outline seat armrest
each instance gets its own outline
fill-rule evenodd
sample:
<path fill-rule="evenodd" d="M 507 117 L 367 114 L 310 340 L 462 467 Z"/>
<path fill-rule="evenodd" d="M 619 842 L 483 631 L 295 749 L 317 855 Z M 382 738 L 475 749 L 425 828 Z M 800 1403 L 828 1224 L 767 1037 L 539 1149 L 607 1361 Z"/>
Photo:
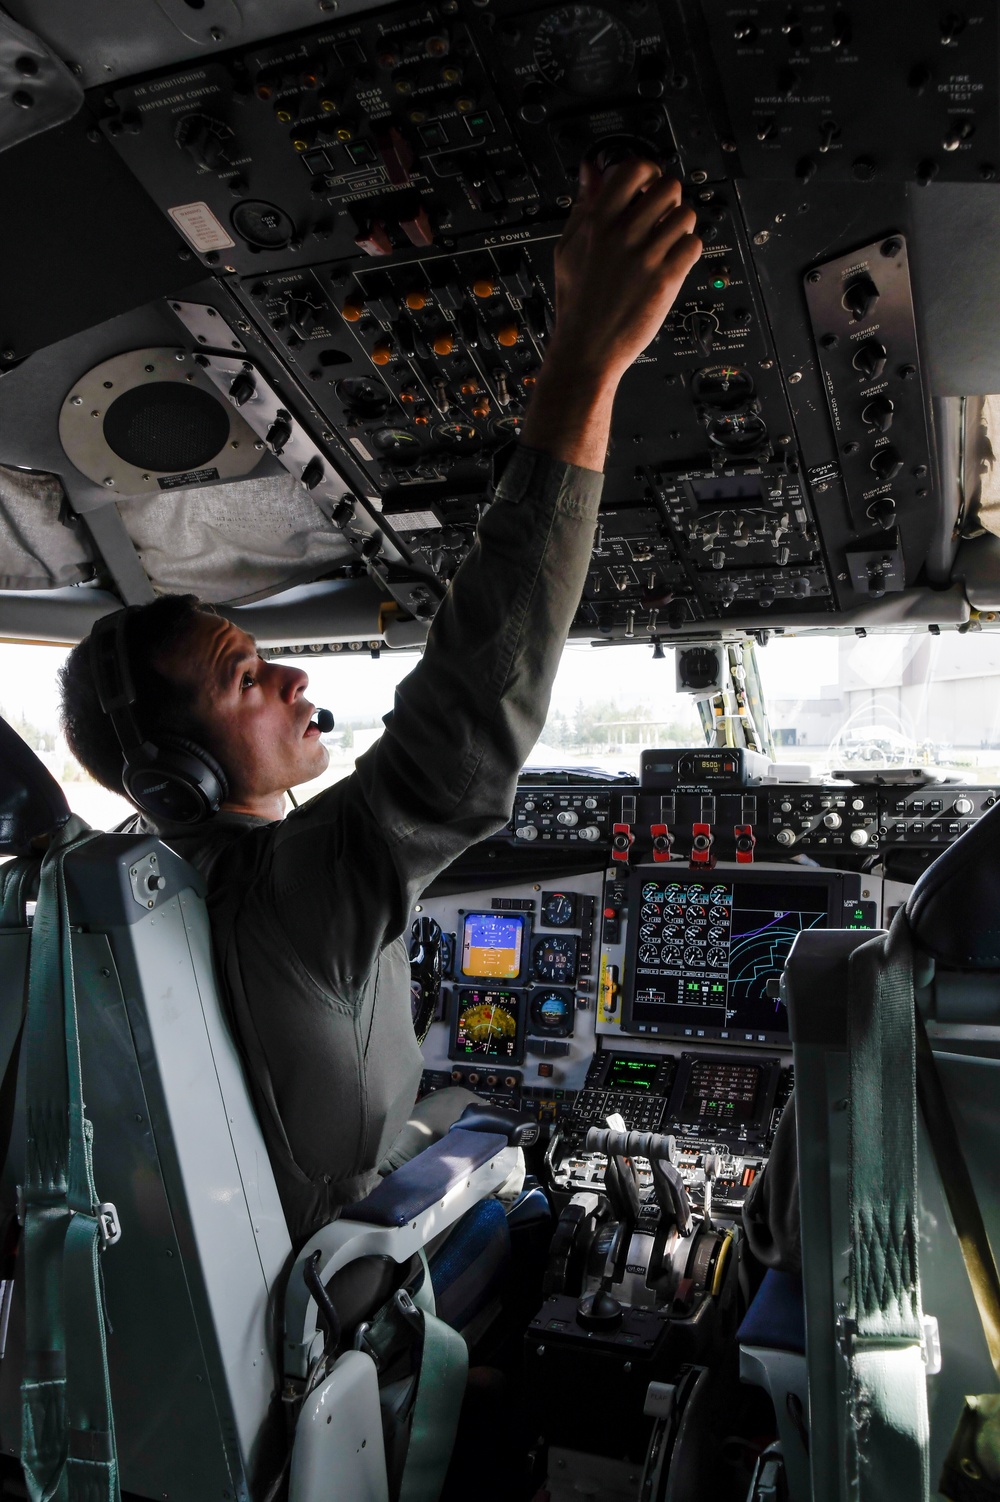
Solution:
<path fill-rule="evenodd" d="M 531 1117 L 484 1103 L 467 1105 L 460 1118 L 450 1127 L 450 1132 L 500 1133 L 511 1147 L 524 1147 L 532 1145 L 539 1139 L 540 1129 L 537 1120 Z"/>
<path fill-rule="evenodd" d="M 315 1270 L 324 1285 L 345 1265 L 367 1256 L 387 1257 L 402 1265 L 479 1202 L 499 1191 L 521 1160 L 517 1149 L 498 1133 L 453 1131 L 384 1179 L 366 1199 L 347 1209 L 342 1217 L 319 1230 L 300 1251 L 290 1274 L 285 1301 L 284 1373 L 287 1378 L 304 1379 L 314 1358 L 322 1352 L 322 1336 L 318 1326 L 316 1305 L 304 1278 L 305 1266 L 315 1258 Z"/>

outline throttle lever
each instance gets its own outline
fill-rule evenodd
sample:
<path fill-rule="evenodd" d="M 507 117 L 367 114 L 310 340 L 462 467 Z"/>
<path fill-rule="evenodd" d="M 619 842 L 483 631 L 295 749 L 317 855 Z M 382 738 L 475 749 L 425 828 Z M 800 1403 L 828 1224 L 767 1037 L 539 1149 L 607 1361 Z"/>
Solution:
<path fill-rule="evenodd" d="M 689 1234 L 692 1226 L 691 1206 L 682 1177 L 673 1162 L 675 1138 L 658 1133 L 630 1131 L 622 1132 L 592 1127 L 588 1132 L 585 1144 L 588 1151 L 604 1152 L 610 1160 L 621 1157 L 643 1157 L 650 1162 L 656 1199 L 664 1219 L 664 1224 L 675 1223 L 683 1236 Z"/>

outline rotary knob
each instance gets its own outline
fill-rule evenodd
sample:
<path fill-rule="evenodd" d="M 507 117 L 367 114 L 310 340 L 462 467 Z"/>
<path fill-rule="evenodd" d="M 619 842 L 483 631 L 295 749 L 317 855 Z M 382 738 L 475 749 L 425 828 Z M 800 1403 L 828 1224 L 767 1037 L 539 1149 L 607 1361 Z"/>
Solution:
<path fill-rule="evenodd" d="M 597 825 L 582 826 L 578 831 L 578 837 L 582 840 L 589 842 L 594 842 L 600 838 L 600 831 Z"/>
<path fill-rule="evenodd" d="M 887 353 L 885 346 L 879 341 L 874 339 L 864 340 L 855 352 L 852 362 L 854 368 L 868 380 L 876 379 L 881 373 L 886 363 Z"/>
<path fill-rule="evenodd" d="M 840 814 L 835 811 L 830 811 L 823 816 L 822 823 L 827 829 L 836 830 L 842 826 L 842 819 Z"/>
<path fill-rule="evenodd" d="M 974 803 L 967 797 L 961 796 L 955 800 L 953 807 L 954 812 L 961 816 L 965 816 L 973 812 L 974 808 Z"/>
<path fill-rule="evenodd" d="M 797 838 L 796 832 L 787 827 L 779 830 L 776 836 L 777 843 L 785 847 L 790 847 L 796 842 Z"/>
<path fill-rule="evenodd" d="M 850 840 L 852 844 L 858 847 L 864 847 L 869 843 L 870 837 L 869 833 L 866 829 L 858 828 L 851 831 L 850 836 Z"/>
<path fill-rule="evenodd" d="M 877 396 L 867 403 L 862 410 L 861 419 L 867 425 L 875 428 L 880 432 L 886 432 L 892 424 L 894 413 L 894 403 L 887 396 Z"/>
<path fill-rule="evenodd" d="M 877 451 L 871 460 L 869 466 L 878 478 L 885 483 L 891 480 L 903 467 L 903 459 L 893 447 L 888 446 Z"/>
<path fill-rule="evenodd" d="M 556 817 L 558 823 L 567 827 L 575 827 L 579 821 L 579 816 L 573 809 L 560 811 Z"/>
<path fill-rule="evenodd" d="M 879 299 L 879 291 L 869 276 L 862 276 L 849 283 L 842 296 L 842 306 L 852 314 L 852 321 L 859 322 L 867 318 Z"/>
<path fill-rule="evenodd" d="M 535 841 L 538 837 L 538 831 L 536 827 L 532 825 L 525 825 L 518 827 L 515 831 L 516 838 L 526 841 Z"/>

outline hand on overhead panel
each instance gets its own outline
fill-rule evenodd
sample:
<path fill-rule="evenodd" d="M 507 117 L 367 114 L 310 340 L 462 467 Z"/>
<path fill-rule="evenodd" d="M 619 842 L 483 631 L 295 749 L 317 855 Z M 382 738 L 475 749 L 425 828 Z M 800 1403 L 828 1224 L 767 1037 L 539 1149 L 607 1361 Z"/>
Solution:
<path fill-rule="evenodd" d="M 556 325 L 549 354 L 573 361 L 580 370 L 616 382 L 657 333 L 689 272 L 701 254 L 703 244 L 694 233 L 695 213 L 681 202 L 680 183 L 663 177 L 655 163 L 635 158 L 609 166 L 603 173 L 586 160 L 581 167 L 579 196 L 555 251 Z"/>

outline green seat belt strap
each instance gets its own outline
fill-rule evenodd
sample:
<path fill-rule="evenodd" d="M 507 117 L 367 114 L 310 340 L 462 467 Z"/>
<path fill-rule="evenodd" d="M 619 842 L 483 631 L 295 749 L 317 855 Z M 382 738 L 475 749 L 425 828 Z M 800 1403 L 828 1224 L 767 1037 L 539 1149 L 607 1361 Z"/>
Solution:
<path fill-rule="evenodd" d="M 901 909 L 887 937 L 874 938 L 851 955 L 849 1023 L 849 1203 L 851 1244 L 847 1318 L 841 1321 L 841 1342 L 850 1373 L 849 1494 L 864 1502 L 922 1502 L 929 1496 L 929 1433 L 917 1251 L 916 1071 L 911 938 Z"/>
<path fill-rule="evenodd" d="M 43 862 L 33 928 L 24 1044 L 26 1052 L 27 1158 L 23 1192 L 26 1344 L 22 1391 L 22 1463 L 31 1502 L 118 1502 L 119 1494 L 98 1252 L 119 1235 L 113 1208 L 98 1204 L 92 1169 L 92 1129 L 84 1111 L 74 970 L 64 868 L 65 857 L 93 835 L 81 821 L 73 818 L 56 837 Z"/>
<path fill-rule="evenodd" d="M 425 1271 L 424 1279 L 413 1300 L 413 1312 L 423 1317 L 422 1351 L 405 1464 L 398 1502 L 437 1502 L 442 1489 L 455 1441 L 468 1374 L 468 1351 L 462 1336 L 436 1317 L 431 1281 L 425 1256 L 422 1250 L 420 1255 Z"/>

